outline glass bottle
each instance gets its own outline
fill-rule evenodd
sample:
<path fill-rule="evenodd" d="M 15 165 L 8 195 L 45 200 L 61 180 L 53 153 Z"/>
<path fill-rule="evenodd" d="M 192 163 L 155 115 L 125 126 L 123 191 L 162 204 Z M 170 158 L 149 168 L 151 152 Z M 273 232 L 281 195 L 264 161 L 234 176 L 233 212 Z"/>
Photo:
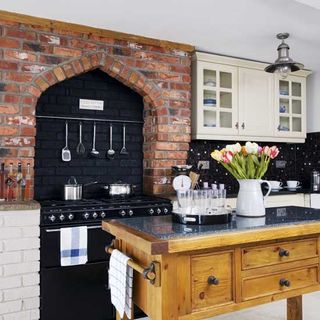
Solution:
<path fill-rule="evenodd" d="M 22 169 L 22 164 L 20 163 L 18 163 L 18 169 L 16 177 L 16 200 L 21 201 L 23 200 L 22 193 L 23 178 Z"/>
<path fill-rule="evenodd" d="M 9 166 L 9 170 L 6 181 L 7 189 L 7 200 L 10 201 L 14 201 L 16 198 L 15 190 L 16 186 L 16 176 L 13 169 L 13 163 L 10 163 Z"/>
<path fill-rule="evenodd" d="M 31 200 L 31 172 L 30 163 L 27 163 L 27 168 L 25 178 L 25 185 L 24 200 L 28 201 Z"/>
<path fill-rule="evenodd" d="M 5 175 L 5 163 L 3 163 L 1 164 L 0 175 L 0 201 L 4 201 L 6 197 L 6 192 Z"/>

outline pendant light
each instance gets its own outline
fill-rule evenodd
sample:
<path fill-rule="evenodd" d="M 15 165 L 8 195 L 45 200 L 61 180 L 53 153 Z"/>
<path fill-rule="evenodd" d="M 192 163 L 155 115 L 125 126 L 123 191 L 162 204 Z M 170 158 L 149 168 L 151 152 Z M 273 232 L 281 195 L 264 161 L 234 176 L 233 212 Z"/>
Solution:
<path fill-rule="evenodd" d="M 270 65 L 265 68 L 265 71 L 271 73 L 279 73 L 281 78 L 283 79 L 287 78 L 287 77 L 290 72 L 294 72 L 300 70 L 304 68 L 304 64 L 298 63 L 292 60 L 289 56 L 289 52 L 290 46 L 289 48 L 288 44 L 283 41 L 289 37 L 289 33 L 280 33 L 276 35 L 277 39 L 281 40 L 281 42 L 277 49 L 278 51 L 278 58 L 274 63 Z"/>

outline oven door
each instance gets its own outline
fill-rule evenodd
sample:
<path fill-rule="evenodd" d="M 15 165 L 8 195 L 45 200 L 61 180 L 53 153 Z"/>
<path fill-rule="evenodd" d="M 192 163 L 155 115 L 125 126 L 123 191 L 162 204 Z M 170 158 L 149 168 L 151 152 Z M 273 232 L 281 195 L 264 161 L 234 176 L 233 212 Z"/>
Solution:
<path fill-rule="evenodd" d="M 101 224 L 88 226 L 88 261 L 85 265 L 81 265 L 64 267 L 60 266 L 60 227 L 41 227 L 41 259 L 40 282 L 40 289 L 41 303 L 40 312 L 42 320 L 68 320 L 73 319 L 82 320 L 103 320 L 114 319 L 115 316 L 114 309 L 111 303 L 110 292 L 108 289 L 108 279 L 109 255 L 105 252 L 104 247 L 111 242 L 112 236 L 101 229 Z"/>

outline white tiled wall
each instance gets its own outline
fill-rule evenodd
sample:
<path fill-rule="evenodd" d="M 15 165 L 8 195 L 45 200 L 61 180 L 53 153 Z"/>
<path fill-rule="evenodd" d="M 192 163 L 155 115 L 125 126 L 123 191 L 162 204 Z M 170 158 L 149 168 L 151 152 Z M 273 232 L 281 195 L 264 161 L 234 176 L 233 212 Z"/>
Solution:
<path fill-rule="evenodd" d="M 39 319 L 39 296 L 40 288 L 39 284 L 40 252 L 39 250 L 40 246 L 40 230 L 39 226 L 40 214 L 39 210 L 24 211 L 1 211 L 0 214 L 0 320 L 30 320 Z"/>

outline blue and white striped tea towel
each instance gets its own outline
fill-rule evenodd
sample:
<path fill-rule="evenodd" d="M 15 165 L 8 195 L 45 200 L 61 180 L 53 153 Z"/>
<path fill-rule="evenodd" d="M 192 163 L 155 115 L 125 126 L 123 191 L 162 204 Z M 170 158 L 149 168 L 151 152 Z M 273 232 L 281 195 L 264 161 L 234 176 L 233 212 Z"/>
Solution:
<path fill-rule="evenodd" d="M 125 312 L 129 320 L 130 318 L 131 320 L 132 301 L 133 270 L 127 263 L 130 258 L 128 257 L 118 250 L 114 249 L 111 255 L 109 267 L 109 285 L 111 292 L 111 302 L 114 305 L 122 320 Z"/>
<path fill-rule="evenodd" d="M 62 228 L 60 231 L 60 256 L 61 266 L 68 266 L 84 264 L 88 261 L 87 254 L 87 226 L 82 226 L 80 227 Z"/>

